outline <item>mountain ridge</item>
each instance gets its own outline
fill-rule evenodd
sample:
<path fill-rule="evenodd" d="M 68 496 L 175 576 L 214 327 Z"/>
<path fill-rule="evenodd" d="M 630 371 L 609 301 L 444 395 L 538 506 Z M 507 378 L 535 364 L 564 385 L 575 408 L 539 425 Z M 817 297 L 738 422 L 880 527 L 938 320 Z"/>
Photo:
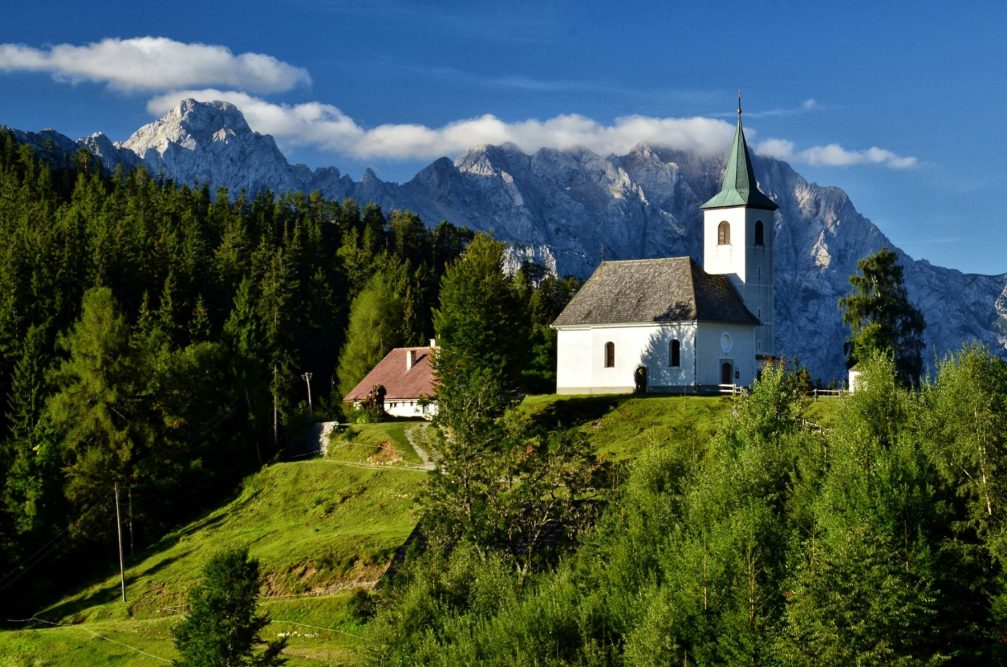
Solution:
<path fill-rule="evenodd" d="M 140 166 L 178 183 L 247 192 L 317 191 L 329 198 L 375 202 L 384 209 L 409 209 L 431 226 L 442 219 L 492 234 L 512 245 L 512 263 L 530 258 L 560 273 L 587 277 L 600 260 L 691 255 L 702 264 L 702 216 L 698 206 L 718 190 L 726 156 L 709 157 L 642 143 L 623 155 L 600 156 L 584 148 L 561 150 L 544 147 L 528 155 L 513 144 L 474 146 L 456 159 L 438 158 L 405 183 L 383 182 L 370 169 L 356 182 L 332 166 L 314 170 L 288 162 L 271 136 L 253 132 L 238 109 L 229 103 L 185 100 L 163 117 L 142 127 L 124 142 L 114 143 L 98 132 L 75 142 L 52 131 L 14 134 L 41 150 L 87 148 L 109 169 Z M 885 246 L 895 249 L 904 268 L 908 294 L 927 319 L 926 354 L 933 359 L 976 339 L 1002 355 L 1007 354 L 1007 273 L 993 276 L 964 273 L 912 258 L 894 246 L 878 227 L 858 212 L 841 188 L 810 183 L 783 161 L 753 155 L 760 188 L 780 206 L 774 217 L 777 355 L 797 358 L 822 380 L 841 379 L 845 370 L 842 344 L 846 333 L 837 305 L 859 260 Z"/>

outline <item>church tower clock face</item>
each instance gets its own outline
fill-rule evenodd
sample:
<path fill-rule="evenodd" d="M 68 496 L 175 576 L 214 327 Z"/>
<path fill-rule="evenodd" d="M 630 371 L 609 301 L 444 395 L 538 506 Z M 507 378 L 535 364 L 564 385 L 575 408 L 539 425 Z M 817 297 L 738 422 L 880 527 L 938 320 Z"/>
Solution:
<path fill-rule="evenodd" d="M 723 332 L 720 338 L 720 345 L 722 350 L 725 354 L 730 352 L 733 347 L 733 338 L 729 332 Z"/>

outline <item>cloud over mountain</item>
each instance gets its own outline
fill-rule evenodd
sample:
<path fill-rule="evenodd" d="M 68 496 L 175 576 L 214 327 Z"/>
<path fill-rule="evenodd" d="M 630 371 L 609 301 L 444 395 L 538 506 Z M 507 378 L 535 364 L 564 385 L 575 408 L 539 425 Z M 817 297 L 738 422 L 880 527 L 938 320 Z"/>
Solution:
<path fill-rule="evenodd" d="M 724 151 L 730 142 L 734 126 L 726 121 L 701 117 L 683 118 L 659 118 L 634 115 L 618 118 L 609 126 L 578 114 L 565 114 L 544 120 L 532 119 L 508 123 L 491 114 L 454 121 L 435 128 L 417 124 L 384 124 L 366 130 L 335 106 L 316 102 L 292 105 L 273 103 L 241 92 L 208 89 L 176 91 L 157 96 L 148 102 L 148 111 L 159 116 L 187 98 L 207 101 L 222 100 L 239 107 L 254 130 L 272 135 L 283 145 L 307 145 L 349 154 L 359 158 L 426 159 L 460 154 L 472 146 L 511 143 L 530 153 L 544 147 L 562 149 L 584 147 L 601 154 L 624 153 L 639 143 L 653 143 L 709 155 Z"/>
<path fill-rule="evenodd" d="M 459 155 L 472 146 L 514 144 L 527 153 L 543 148 L 568 149 L 582 147 L 602 155 L 626 153 L 639 144 L 658 145 L 708 156 L 722 153 L 730 143 L 734 128 L 733 124 L 724 120 L 701 117 L 681 118 L 632 115 L 617 118 L 607 125 L 579 114 L 563 114 L 544 120 L 534 119 L 506 122 L 491 114 L 449 122 L 439 127 L 405 123 L 380 125 L 369 129 L 362 127 L 335 105 L 313 102 L 292 105 L 272 102 L 238 91 L 205 89 L 172 91 L 152 98 L 146 107 L 152 114 L 163 115 L 187 97 L 203 101 L 227 101 L 241 109 L 251 127 L 259 132 L 272 135 L 282 146 L 305 146 L 350 155 L 362 159 L 431 159 L 446 155 Z M 908 168 L 916 165 L 916 158 L 899 156 L 890 151 L 874 147 L 861 151 L 851 151 L 834 144 L 798 150 L 793 142 L 780 139 L 767 139 L 755 147 L 758 153 L 797 163 L 833 166 L 876 165 L 894 168 Z"/>

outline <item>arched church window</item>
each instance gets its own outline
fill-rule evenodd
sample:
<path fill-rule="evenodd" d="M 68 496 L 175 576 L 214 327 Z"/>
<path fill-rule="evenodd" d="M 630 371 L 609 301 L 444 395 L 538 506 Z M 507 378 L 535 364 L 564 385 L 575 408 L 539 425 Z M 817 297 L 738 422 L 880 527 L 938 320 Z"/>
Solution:
<path fill-rule="evenodd" d="M 607 342 L 605 345 L 604 366 L 607 368 L 611 368 L 615 366 L 615 347 L 613 342 Z"/>
<path fill-rule="evenodd" d="M 678 367 L 681 365 L 680 360 L 680 351 L 681 345 L 679 340 L 675 339 L 670 342 L 669 351 L 669 367 Z"/>
<path fill-rule="evenodd" d="M 764 246 L 764 224 L 762 220 L 757 220 L 755 224 L 754 233 L 754 244 L 757 246 Z"/>
<path fill-rule="evenodd" d="M 731 242 L 730 237 L 730 224 L 726 221 L 722 221 L 718 227 L 718 245 L 730 245 Z"/>

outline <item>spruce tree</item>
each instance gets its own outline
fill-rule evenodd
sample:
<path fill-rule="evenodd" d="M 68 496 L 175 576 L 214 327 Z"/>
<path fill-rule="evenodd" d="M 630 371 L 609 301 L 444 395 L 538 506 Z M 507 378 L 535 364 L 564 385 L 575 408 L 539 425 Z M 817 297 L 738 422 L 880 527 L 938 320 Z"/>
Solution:
<path fill-rule="evenodd" d="M 468 424 L 498 417 L 520 399 L 521 376 L 527 356 L 529 335 L 529 319 L 526 307 L 512 281 L 503 271 L 503 244 L 479 234 L 467 247 L 464 254 L 448 268 L 441 282 L 440 305 L 434 313 L 434 324 L 439 347 L 436 363 L 439 384 L 438 405 L 444 426 L 457 430 L 463 438 Z"/>
<path fill-rule="evenodd" d="M 259 562 L 248 558 L 247 548 L 232 548 L 219 553 L 208 562 L 204 569 L 202 582 L 189 592 L 190 611 L 184 620 L 172 630 L 179 657 L 173 664 L 183 667 L 236 667 L 248 665 L 267 667 L 284 664 L 286 660 L 281 655 L 286 643 L 286 638 L 265 642 L 261 637 L 261 631 L 269 622 L 268 614 L 257 614 L 257 601 L 259 585 Z M 264 644 L 264 649 L 256 654 L 256 648 Z"/>
<path fill-rule="evenodd" d="M 134 462 L 147 436 L 141 406 L 139 369 L 130 344 L 130 331 L 125 319 L 119 314 L 110 288 L 89 289 L 84 295 L 81 318 L 69 333 L 60 339 L 60 345 L 69 355 L 56 372 L 54 382 L 61 389 L 48 403 L 55 427 L 65 440 L 67 461 L 67 495 L 73 509 L 71 528 L 75 534 L 94 537 L 108 532 L 107 518 L 114 483 L 124 483 L 131 475 Z"/>
<path fill-rule="evenodd" d="M 447 270 L 441 283 L 440 306 L 433 315 L 439 348 L 435 356 L 440 444 L 440 473 L 432 478 L 426 498 L 429 515 L 449 540 L 462 535 L 485 547 L 492 542 L 499 511 L 493 508 L 501 489 L 500 479 L 516 477 L 514 449 L 523 441 L 520 430 L 509 429 L 502 419 L 505 411 L 519 401 L 520 377 L 528 344 L 528 317 L 510 278 L 502 272 L 503 245 L 480 234 Z"/>
<path fill-rule="evenodd" d="M 926 321 L 909 300 L 903 279 L 903 270 L 893 250 L 885 248 L 859 261 L 857 273 L 849 278 L 852 288 L 851 293 L 839 300 L 839 306 L 843 312 L 843 321 L 850 327 L 851 335 L 847 342 L 848 356 L 853 363 L 869 360 L 872 356 L 887 355 L 894 359 L 900 379 L 906 384 L 914 384 L 918 381 L 922 368 L 923 333 Z"/>

